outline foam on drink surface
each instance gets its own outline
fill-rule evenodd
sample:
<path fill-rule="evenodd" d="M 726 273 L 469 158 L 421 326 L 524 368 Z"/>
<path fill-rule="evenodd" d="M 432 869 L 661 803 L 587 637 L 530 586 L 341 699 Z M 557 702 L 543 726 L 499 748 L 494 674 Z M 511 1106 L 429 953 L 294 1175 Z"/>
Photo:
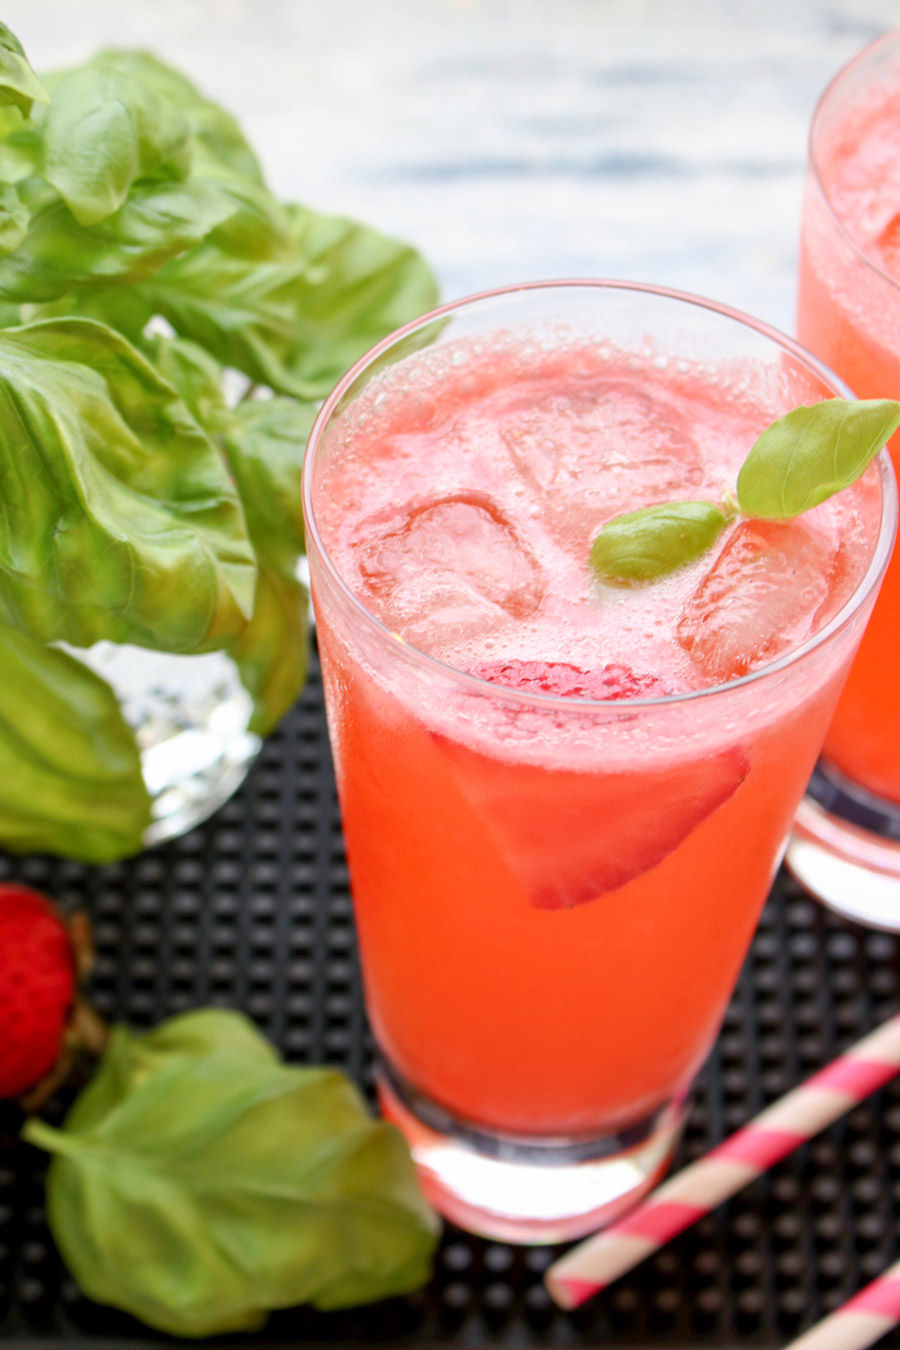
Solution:
<path fill-rule="evenodd" d="M 759 433 L 779 414 L 749 393 L 746 372 L 724 365 L 717 371 L 583 340 L 543 347 L 501 337 L 493 343 L 462 341 L 423 351 L 376 377 L 333 426 L 317 495 L 319 528 L 338 570 L 369 611 L 414 647 L 463 672 L 506 660 L 564 662 L 587 672 L 610 664 L 662 680 L 672 693 L 728 682 L 771 661 L 812 636 L 850 596 L 865 570 L 877 525 L 878 496 L 872 478 L 789 524 L 729 524 L 710 554 L 664 579 L 635 587 L 600 585 L 589 568 L 590 544 L 604 521 L 625 511 L 677 499 L 721 499 Z"/>

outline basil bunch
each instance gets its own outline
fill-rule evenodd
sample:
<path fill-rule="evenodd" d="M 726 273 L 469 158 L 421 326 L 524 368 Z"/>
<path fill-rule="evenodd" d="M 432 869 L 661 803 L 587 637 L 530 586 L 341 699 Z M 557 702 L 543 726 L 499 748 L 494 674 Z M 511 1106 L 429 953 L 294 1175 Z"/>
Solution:
<path fill-rule="evenodd" d="M 266 735 L 294 702 L 305 679 L 307 596 L 295 573 L 304 546 L 300 505 L 300 458 L 320 398 L 373 341 L 435 304 L 435 280 L 418 253 L 361 225 L 275 200 L 237 123 L 182 76 L 145 52 L 104 51 L 80 67 L 38 82 L 14 36 L 0 24 L 0 647 L 12 642 L 32 684 L 6 683 L 0 695 L 0 765 L 23 791 L 0 795 L 0 843 L 102 862 L 138 851 L 151 811 L 136 746 L 112 690 L 48 644 L 87 647 L 102 639 L 186 655 L 222 650 L 233 658 L 254 703 L 251 730 Z M 244 374 L 249 396 L 230 407 L 221 393 L 226 367 Z M 116 800 L 98 807 L 97 783 Z"/>
<path fill-rule="evenodd" d="M 76 1101 L 60 1130 L 34 1118 L 25 1123 L 23 1138 L 53 1155 L 47 1179 L 48 1216 L 55 1240 L 71 1272 L 90 1298 L 128 1311 L 150 1325 L 177 1336 L 194 1337 L 261 1328 L 269 1311 L 308 1302 L 325 1311 L 409 1292 L 428 1280 L 440 1224 L 422 1197 L 408 1148 L 396 1127 L 371 1119 L 350 1080 L 336 1070 L 287 1066 L 247 1020 L 237 1013 L 208 1009 L 176 1016 L 143 1037 L 117 1026 L 96 1076 Z"/>

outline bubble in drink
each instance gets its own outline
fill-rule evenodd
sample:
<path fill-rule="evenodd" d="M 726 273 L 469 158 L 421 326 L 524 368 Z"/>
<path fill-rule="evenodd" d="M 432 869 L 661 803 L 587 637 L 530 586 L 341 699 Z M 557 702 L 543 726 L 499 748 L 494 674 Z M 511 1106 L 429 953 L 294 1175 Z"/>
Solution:
<path fill-rule="evenodd" d="M 819 612 L 829 598 L 833 548 L 798 522 L 752 520 L 739 523 L 715 561 L 687 601 L 677 628 L 678 641 L 711 682 L 725 683 L 774 660 L 806 640 L 814 630 Z"/>

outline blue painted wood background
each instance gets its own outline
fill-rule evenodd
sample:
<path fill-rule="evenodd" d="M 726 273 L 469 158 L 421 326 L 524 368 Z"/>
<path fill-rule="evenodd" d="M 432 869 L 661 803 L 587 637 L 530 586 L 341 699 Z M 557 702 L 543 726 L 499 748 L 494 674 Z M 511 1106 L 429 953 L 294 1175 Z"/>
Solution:
<path fill-rule="evenodd" d="M 562 275 L 614 276 L 674 285 L 730 302 L 788 330 L 792 325 L 796 244 L 807 127 L 816 99 L 832 73 L 865 43 L 900 21 L 897 0 L 152 0 L 8 0 L 3 14 L 39 68 L 71 63 L 101 45 L 149 46 L 179 65 L 243 121 L 279 193 L 330 211 L 350 213 L 417 242 L 435 264 L 447 299 L 502 283 Z"/>

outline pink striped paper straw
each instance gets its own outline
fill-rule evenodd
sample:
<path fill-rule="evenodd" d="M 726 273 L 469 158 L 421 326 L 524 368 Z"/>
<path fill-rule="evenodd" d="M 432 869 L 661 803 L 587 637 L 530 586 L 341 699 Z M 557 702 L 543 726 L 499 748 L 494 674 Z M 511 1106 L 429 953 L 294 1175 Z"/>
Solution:
<path fill-rule="evenodd" d="M 791 1343 L 787 1350 L 863 1350 L 878 1340 L 900 1321 L 900 1261 L 885 1272 L 839 1308 Z"/>
<path fill-rule="evenodd" d="M 564 1308 L 576 1307 L 620 1277 L 702 1217 L 893 1078 L 900 1069 L 900 1017 L 899 1013 L 797 1088 L 785 1095 L 705 1156 L 668 1180 L 625 1218 L 577 1246 L 549 1268 L 545 1277 L 550 1295 Z"/>

